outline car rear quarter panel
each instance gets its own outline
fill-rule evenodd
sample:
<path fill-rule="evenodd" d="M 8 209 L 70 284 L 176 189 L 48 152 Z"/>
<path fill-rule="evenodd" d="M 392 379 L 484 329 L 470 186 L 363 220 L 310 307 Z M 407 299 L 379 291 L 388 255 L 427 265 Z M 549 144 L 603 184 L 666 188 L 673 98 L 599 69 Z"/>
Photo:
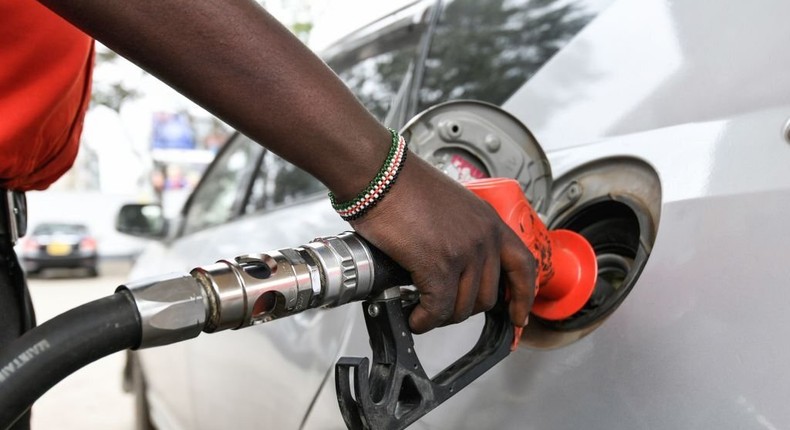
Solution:
<path fill-rule="evenodd" d="M 790 2 L 775 0 L 748 2 L 733 0 L 712 2 L 704 0 L 618 0 L 604 11 L 518 91 L 503 107 L 518 117 L 532 130 L 547 152 L 591 142 L 605 137 L 632 133 L 685 123 L 723 119 L 786 104 L 790 88 L 790 51 L 787 47 L 790 31 L 787 19 L 790 14 Z"/>

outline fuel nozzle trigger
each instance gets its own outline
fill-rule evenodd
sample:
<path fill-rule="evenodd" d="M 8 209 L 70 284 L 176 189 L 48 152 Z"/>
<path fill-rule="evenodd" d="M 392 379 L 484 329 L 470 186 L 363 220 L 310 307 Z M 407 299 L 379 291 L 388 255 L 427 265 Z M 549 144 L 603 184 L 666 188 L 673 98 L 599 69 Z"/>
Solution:
<path fill-rule="evenodd" d="M 354 430 L 372 429 L 391 430 L 403 429 L 438 406 L 457 393 L 508 355 L 513 335 L 513 327 L 510 321 L 506 304 L 502 296 L 494 308 L 485 313 L 485 323 L 475 347 L 431 379 L 427 376 L 414 348 L 414 343 L 408 323 L 408 316 L 416 304 L 416 298 L 409 293 L 401 295 L 397 288 L 393 288 L 376 298 L 363 302 L 362 306 L 372 349 L 372 366 L 366 357 L 342 357 L 336 364 L 336 388 L 340 410 L 348 428 Z"/>

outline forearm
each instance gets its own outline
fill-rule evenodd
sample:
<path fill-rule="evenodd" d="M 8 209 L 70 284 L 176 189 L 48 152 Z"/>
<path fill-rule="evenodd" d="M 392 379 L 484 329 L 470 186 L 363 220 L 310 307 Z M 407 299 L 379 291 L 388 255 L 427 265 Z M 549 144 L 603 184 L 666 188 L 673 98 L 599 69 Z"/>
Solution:
<path fill-rule="evenodd" d="M 341 198 L 350 197 L 363 188 L 376 172 L 386 156 L 390 140 L 387 132 L 362 106 L 331 70 L 286 29 L 254 2 L 246 0 L 137 0 L 128 2 L 101 0 L 39 0 L 44 4 L 120 54 L 139 65 L 250 137 L 316 176 Z"/>

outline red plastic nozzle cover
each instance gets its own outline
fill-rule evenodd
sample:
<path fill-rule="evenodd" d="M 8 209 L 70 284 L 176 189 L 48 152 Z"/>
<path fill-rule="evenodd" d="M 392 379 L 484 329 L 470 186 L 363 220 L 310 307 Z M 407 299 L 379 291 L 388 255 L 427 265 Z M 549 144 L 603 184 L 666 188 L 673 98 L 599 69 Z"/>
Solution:
<path fill-rule="evenodd" d="M 568 318 L 583 308 L 593 292 L 597 275 L 597 261 L 593 248 L 584 237 L 570 230 L 548 230 L 537 214 L 530 205 L 516 180 L 504 178 L 486 178 L 463 183 L 467 188 L 492 206 L 504 221 L 522 240 L 536 259 L 538 271 L 536 282 L 536 293 L 532 313 L 543 319 L 556 321 Z"/>

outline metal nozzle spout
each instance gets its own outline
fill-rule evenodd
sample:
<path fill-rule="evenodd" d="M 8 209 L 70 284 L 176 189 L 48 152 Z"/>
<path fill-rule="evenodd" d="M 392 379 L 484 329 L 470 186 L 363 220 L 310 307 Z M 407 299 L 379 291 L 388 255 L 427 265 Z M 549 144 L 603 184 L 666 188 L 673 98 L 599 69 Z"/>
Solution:
<path fill-rule="evenodd" d="M 301 312 L 313 306 L 313 298 L 320 292 L 321 282 L 319 270 L 308 254 L 296 249 L 285 249 L 267 253 L 238 256 L 232 261 L 222 260 L 212 265 L 195 268 L 191 273 L 204 287 L 209 293 L 209 301 L 211 308 L 205 331 L 210 332 L 246 327 Z"/>
<path fill-rule="evenodd" d="M 204 332 L 212 332 L 245 327 L 292 315 L 311 308 L 342 305 L 351 301 L 364 299 L 371 292 L 375 273 L 371 253 L 365 242 L 354 233 L 348 232 L 335 236 L 319 238 L 301 247 L 282 249 L 266 253 L 242 255 L 232 260 L 222 260 L 212 265 L 195 268 L 191 273 L 205 289 L 210 307 Z"/>
<path fill-rule="evenodd" d="M 116 291 L 127 289 L 134 299 L 141 319 L 142 333 L 140 348 L 165 345 L 197 337 L 203 329 L 207 318 L 208 303 L 204 290 L 194 277 L 184 274 L 173 274 L 150 278 L 120 286 Z"/>
<path fill-rule="evenodd" d="M 143 347 L 167 344 L 195 337 L 202 331 L 211 333 L 228 329 L 237 329 L 296 314 L 307 309 L 328 306 L 338 306 L 352 301 L 363 300 L 374 292 L 377 268 L 371 248 L 355 233 L 347 232 L 336 236 L 319 238 L 301 247 L 283 249 L 266 253 L 242 255 L 231 260 L 221 260 L 213 264 L 194 268 L 189 275 L 181 274 L 153 278 L 119 287 L 129 290 L 136 301 L 143 324 Z"/>

